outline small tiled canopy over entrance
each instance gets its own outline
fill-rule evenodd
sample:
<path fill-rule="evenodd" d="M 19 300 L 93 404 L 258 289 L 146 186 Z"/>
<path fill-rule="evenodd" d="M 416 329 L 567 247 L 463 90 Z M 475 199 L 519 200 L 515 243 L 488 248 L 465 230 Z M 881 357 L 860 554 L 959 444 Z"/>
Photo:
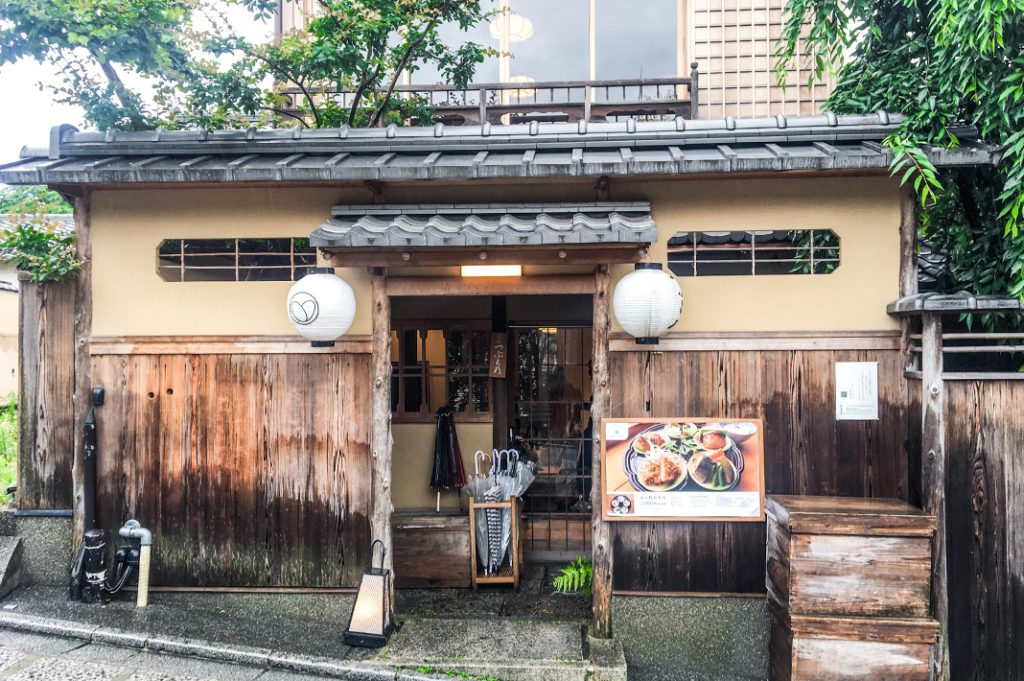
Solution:
<path fill-rule="evenodd" d="M 385 266 L 391 264 L 459 264 L 467 261 L 494 264 L 527 262 L 533 264 L 569 264 L 579 262 L 631 262 L 641 258 L 647 245 L 657 239 L 657 229 L 651 217 L 649 202 L 597 202 L 588 204 L 478 204 L 334 206 L 332 217 L 311 235 L 311 245 L 319 247 L 330 256 L 334 266 Z"/>

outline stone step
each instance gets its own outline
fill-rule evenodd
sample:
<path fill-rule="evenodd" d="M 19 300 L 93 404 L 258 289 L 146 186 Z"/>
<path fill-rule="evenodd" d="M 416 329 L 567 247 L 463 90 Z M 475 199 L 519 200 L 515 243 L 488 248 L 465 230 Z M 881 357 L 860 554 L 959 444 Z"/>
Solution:
<path fill-rule="evenodd" d="M 15 514 L 14 509 L 9 507 L 0 507 L 0 536 L 14 536 L 18 534 Z"/>
<path fill-rule="evenodd" d="M 391 639 L 381 655 L 366 663 L 372 666 L 415 669 L 423 673 L 498 678 L 504 681 L 626 681 L 626 666 L 622 648 L 613 641 L 599 641 L 588 638 L 579 621 L 543 622 L 510 618 L 458 619 L 406 617 L 402 627 Z"/>
<path fill-rule="evenodd" d="M 22 545 L 20 537 L 6 536 L 0 536 L 0 598 L 3 598 L 20 585 L 21 581 L 22 555 Z"/>

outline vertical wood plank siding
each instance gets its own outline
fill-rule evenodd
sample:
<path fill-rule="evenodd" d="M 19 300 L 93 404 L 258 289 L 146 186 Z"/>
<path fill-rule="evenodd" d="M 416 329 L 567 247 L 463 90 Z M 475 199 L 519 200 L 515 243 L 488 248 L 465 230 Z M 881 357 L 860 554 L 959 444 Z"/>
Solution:
<path fill-rule="evenodd" d="M 74 352 L 74 307 L 76 291 L 74 282 L 64 283 L 21 281 L 19 297 L 19 327 L 20 349 L 19 360 L 20 404 L 17 508 L 22 509 L 70 509 L 72 505 L 72 471 L 74 435 L 73 428 Z"/>
<path fill-rule="evenodd" d="M 909 498 L 908 448 L 917 442 L 908 435 L 909 411 L 901 404 L 902 362 L 899 350 L 863 351 L 793 351 L 611 352 L 612 416 L 709 416 L 765 419 L 765 481 L 767 493 Z M 614 523 L 615 589 L 630 591 L 759 592 L 765 591 L 765 527 L 763 523 L 689 522 Z M 880 402 L 878 421 L 836 421 L 834 413 L 834 363 L 838 361 L 878 361 Z"/>
<path fill-rule="evenodd" d="M 1024 570 L 1024 417 L 1024 382 L 992 380 L 983 382 L 949 381 L 945 383 L 945 424 L 948 480 L 946 492 L 949 605 L 950 678 L 967 680 L 1020 679 L 1024 662 Z"/>
<path fill-rule="evenodd" d="M 370 355 L 338 354 L 291 354 L 101 355 L 93 357 L 93 382 L 106 388 L 107 403 L 96 411 L 99 424 L 99 514 L 101 526 L 114 527 L 133 517 L 154 533 L 152 582 L 157 585 L 216 586 L 353 586 L 368 561 L 371 478 L 369 447 Z"/>

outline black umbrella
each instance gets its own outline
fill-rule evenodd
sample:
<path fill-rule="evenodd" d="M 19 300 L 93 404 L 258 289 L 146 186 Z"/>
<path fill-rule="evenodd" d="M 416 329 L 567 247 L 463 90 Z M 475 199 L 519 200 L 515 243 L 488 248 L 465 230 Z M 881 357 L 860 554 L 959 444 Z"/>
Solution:
<path fill-rule="evenodd" d="M 449 404 L 437 410 L 437 428 L 435 440 L 434 459 L 430 485 L 437 493 L 437 509 L 439 512 L 440 492 L 445 489 L 462 488 L 466 483 L 466 477 L 453 419 L 454 410 Z"/>

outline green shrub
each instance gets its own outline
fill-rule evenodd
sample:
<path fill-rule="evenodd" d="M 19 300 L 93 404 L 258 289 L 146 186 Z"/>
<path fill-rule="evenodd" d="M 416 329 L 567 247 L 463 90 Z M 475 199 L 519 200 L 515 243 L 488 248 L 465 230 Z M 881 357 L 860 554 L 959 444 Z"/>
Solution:
<path fill-rule="evenodd" d="M 557 592 L 566 593 L 573 593 L 578 592 L 588 597 L 592 592 L 593 568 L 591 560 L 583 557 L 577 557 L 573 562 L 562 568 L 560 574 L 553 579 L 553 586 Z"/>
<path fill-rule="evenodd" d="M 7 487 L 16 482 L 17 458 L 17 396 L 12 392 L 5 398 L 0 398 L 0 500 L 5 496 Z"/>
<path fill-rule="evenodd" d="M 82 261 L 76 256 L 74 230 L 68 228 L 51 216 L 45 193 L 40 193 L 36 198 L 27 200 L 18 205 L 10 216 L 8 226 L 0 231 L 0 261 L 12 263 L 18 270 L 29 274 L 33 281 L 64 281 L 82 268 Z"/>

